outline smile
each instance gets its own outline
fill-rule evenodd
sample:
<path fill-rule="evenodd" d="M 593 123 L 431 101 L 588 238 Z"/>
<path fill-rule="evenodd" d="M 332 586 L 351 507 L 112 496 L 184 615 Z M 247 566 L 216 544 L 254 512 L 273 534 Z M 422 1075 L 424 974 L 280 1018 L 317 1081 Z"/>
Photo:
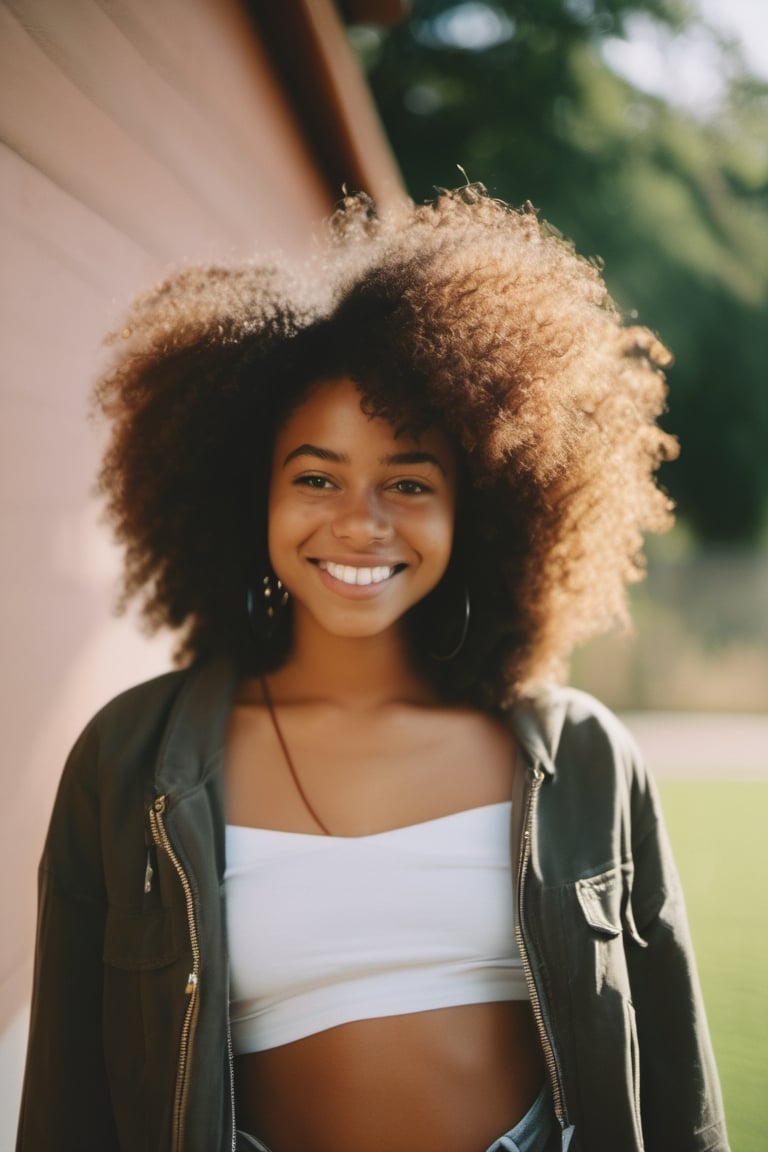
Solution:
<path fill-rule="evenodd" d="M 319 568 L 335 579 L 345 584 L 359 586 L 378 584 L 387 580 L 404 566 L 403 565 L 366 567 L 356 567 L 321 560 L 317 562 Z"/>

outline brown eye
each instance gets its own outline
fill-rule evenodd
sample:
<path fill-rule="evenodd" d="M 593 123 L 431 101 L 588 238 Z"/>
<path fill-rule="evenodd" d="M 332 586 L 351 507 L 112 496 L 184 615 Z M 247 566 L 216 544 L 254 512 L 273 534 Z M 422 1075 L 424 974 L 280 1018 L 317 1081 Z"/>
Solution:
<path fill-rule="evenodd" d="M 420 495 L 429 493 L 433 490 L 423 482 L 410 479 L 396 481 L 392 486 L 395 491 L 405 495 Z"/>
<path fill-rule="evenodd" d="M 293 481 L 294 485 L 307 487 L 314 490 L 323 490 L 333 486 L 330 480 L 325 476 L 313 474 L 298 476 Z"/>

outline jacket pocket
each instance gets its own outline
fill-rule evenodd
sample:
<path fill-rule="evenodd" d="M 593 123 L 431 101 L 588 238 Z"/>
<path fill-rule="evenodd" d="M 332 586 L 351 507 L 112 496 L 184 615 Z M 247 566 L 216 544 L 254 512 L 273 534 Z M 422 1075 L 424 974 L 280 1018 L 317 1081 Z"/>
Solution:
<path fill-rule="evenodd" d="M 629 1000 L 630 994 L 625 948 L 635 946 L 646 947 L 646 943 L 639 934 L 635 925 L 631 905 L 631 870 L 617 866 L 595 876 L 576 880 L 574 889 L 584 928 L 591 943 L 595 987 L 599 994 L 612 987 Z"/>
<path fill-rule="evenodd" d="M 632 867 L 616 867 L 596 876 L 578 880 L 575 887 L 578 901 L 587 924 L 597 932 L 609 937 L 617 937 L 624 934 L 635 944 L 643 948 L 647 946 L 636 925 L 631 899 L 632 887 Z"/>
<path fill-rule="evenodd" d="M 105 963 L 114 967 L 129 970 L 149 970 L 163 967 L 179 959 L 179 950 L 170 909 L 159 907 L 141 912 L 117 907 L 109 907 L 107 914 L 105 929 L 103 958 Z"/>
<path fill-rule="evenodd" d="M 642 1148 L 638 1039 L 627 956 L 629 951 L 645 945 L 636 930 L 631 908 L 632 869 L 618 865 L 599 874 L 577 880 L 568 889 L 564 904 L 568 970 L 567 983 L 575 1048 L 574 1073 L 580 1082 L 583 1099 L 590 1101 L 583 1120 L 584 1148 Z"/>
<path fill-rule="evenodd" d="M 616 937 L 622 934 L 621 908 L 623 895 L 622 875 L 618 869 L 612 869 L 597 876 L 576 881 L 576 895 L 586 922 L 595 932 L 607 937 Z"/>

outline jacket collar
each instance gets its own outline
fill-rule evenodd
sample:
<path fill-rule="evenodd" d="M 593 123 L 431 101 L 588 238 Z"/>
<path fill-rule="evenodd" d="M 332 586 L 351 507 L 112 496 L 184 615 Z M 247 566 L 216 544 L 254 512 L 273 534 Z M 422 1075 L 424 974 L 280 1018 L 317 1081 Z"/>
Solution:
<path fill-rule="evenodd" d="M 561 690 L 553 688 L 543 693 L 540 697 L 524 700 L 512 706 L 508 714 L 508 722 L 531 766 L 539 766 L 549 775 L 554 775 L 556 758 L 567 710 L 567 694 Z"/>
<path fill-rule="evenodd" d="M 239 682 L 234 662 L 222 658 L 193 666 L 185 675 L 165 729 L 156 764 L 155 783 L 158 794 L 169 792 L 179 794 L 194 788 L 205 780 L 213 769 L 222 764 L 227 726 Z"/>

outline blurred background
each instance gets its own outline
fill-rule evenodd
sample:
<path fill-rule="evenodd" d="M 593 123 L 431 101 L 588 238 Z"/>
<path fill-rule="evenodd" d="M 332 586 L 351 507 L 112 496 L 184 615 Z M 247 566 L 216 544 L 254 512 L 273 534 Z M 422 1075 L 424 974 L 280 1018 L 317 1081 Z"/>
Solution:
<path fill-rule="evenodd" d="M 650 543 L 648 579 L 633 592 L 636 636 L 603 638 L 577 654 L 572 678 L 626 716 L 658 776 L 683 877 L 723 1083 L 734 1152 L 762 1150 L 768 1121 L 768 998 L 763 981 L 768 939 L 768 851 L 763 826 L 768 808 L 768 4 L 763 0 L 90 0 L 4 0 L 0 5 L 1 328 L 0 519 L 5 667 L 1 707 L 6 746 L 1 837 L 4 932 L 0 947 L 0 1152 L 12 1148 L 27 1014 L 34 925 L 35 869 L 63 757 L 90 713 L 116 691 L 169 665 L 169 642 L 140 636 L 133 619 L 111 614 L 118 563 L 91 492 L 103 431 L 87 419 L 87 393 L 101 359 L 100 342 L 135 293 L 177 264 L 279 250 L 305 255 L 343 186 L 366 189 L 385 205 L 406 193 L 419 201 L 469 178 L 512 204 L 529 200 L 586 255 L 602 261 L 608 286 L 623 311 L 659 332 L 674 354 L 666 427 L 680 436 L 683 452 L 662 476 L 680 511 L 676 531 Z"/>

